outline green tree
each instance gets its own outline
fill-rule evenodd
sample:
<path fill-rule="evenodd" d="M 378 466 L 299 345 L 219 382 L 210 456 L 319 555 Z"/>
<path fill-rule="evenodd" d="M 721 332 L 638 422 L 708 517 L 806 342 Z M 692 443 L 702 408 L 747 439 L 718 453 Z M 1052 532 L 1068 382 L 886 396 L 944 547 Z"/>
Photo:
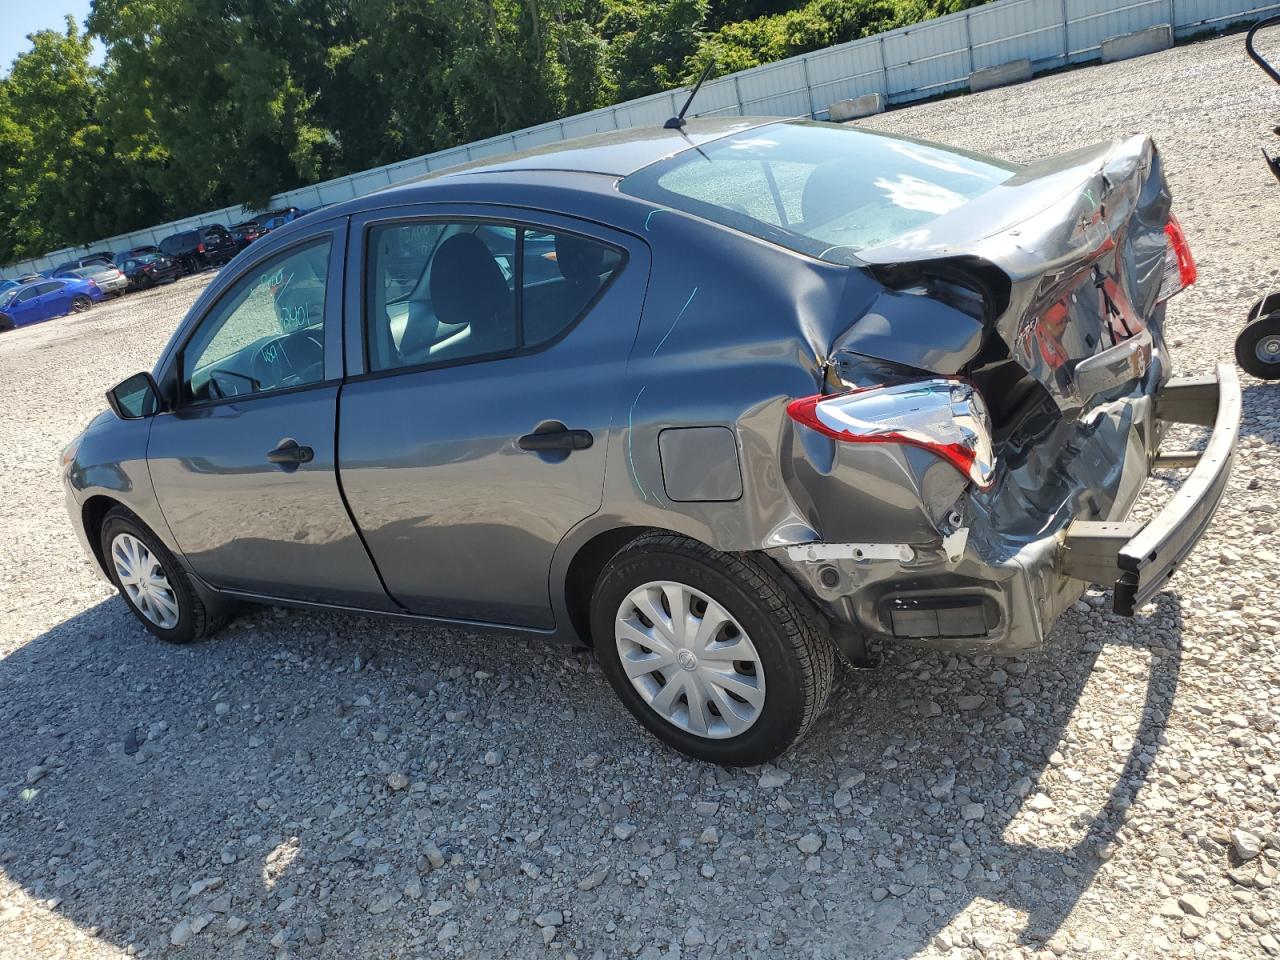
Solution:
<path fill-rule="evenodd" d="M 263 204 L 284 185 L 312 182 L 322 175 L 327 132 L 310 121 L 310 112 L 316 97 L 291 71 L 287 47 L 272 45 L 277 0 L 96 0 L 88 25 L 107 44 L 106 97 L 113 130 L 146 154 L 145 172 L 152 185 L 178 214 L 239 202 Z"/>
<path fill-rule="evenodd" d="M 103 69 L 89 67 L 90 38 L 68 20 L 66 31 L 38 33 L 0 86 L 0 258 L 6 261 L 233 203 L 260 206 L 281 191 L 689 83 L 709 61 L 719 73 L 736 71 L 970 6 L 981 0 L 95 0 L 87 27 L 107 48 Z"/>
<path fill-rule="evenodd" d="M 146 190 L 137 188 L 128 168 L 116 155 L 98 116 L 99 89 L 97 71 L 89 65 L 91 41 L 68 16 L 64 33 L 48 30 L 31 35 L 32 48 L 16 59 L 8 76 L 0 80 L 0 240 L 0 262 L 42 254 L 63 245 L 90 241 L 113 231 L 119 224 L 156 216 L 159 206 Z"/>
<path fill-rule="evenodd" d="M 608 44 L 608 65 L 620 100 L 626 100 L 678 86 L 688 71 L 686 63 L 698 48 L 707 11 L 707 0 L 605 0 L 604 12 L 599 24 L 600 34 Z"/>

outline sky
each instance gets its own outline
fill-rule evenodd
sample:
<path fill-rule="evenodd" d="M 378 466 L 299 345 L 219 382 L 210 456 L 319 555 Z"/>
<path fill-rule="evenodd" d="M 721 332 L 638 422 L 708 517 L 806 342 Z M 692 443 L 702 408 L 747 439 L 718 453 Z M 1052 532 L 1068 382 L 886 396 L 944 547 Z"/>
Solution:
<path fill-rule="evenodd" d="M 31 47 L 26 35 L 44 29 L 54 29 L 60 32 L 64 29 L 64 16 L 69 13 L 76 19 L 82 29 L 90 8 L 91 0 L 0 0 L 0 75 L 7 74 L 15 57 Z M 104 54 L 100 44 L 95 43 L 93 62 L 100 63 Z"/>

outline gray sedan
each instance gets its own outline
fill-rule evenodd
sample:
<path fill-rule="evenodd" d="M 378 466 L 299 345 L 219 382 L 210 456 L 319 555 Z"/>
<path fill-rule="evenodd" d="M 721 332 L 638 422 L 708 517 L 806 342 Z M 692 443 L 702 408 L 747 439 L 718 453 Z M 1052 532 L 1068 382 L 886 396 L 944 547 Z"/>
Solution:
<path fill-rule="evenodd" d="M 722 764 L 755 764 L 779 755 L 811 729 L 828 696 L 836 658 L 869 665 L 868 641 L 1011 653 L 1035 648 L 1090 581 L 1113 585 L 1115 611 L 1131 616 L 1160 589 L 1208 525 L 1228 478 L 1239 421 L 1240 392 L 1231 367 L 1197 378 L 1173 378 L 1163 336 L 1166 302 L 1196 278 L 1153 143 L 1134 136 L 1025 167 L 840 125 L 736 119 L 603 134 L 446 171 L 310 215 L 251 245 L 205 289 L 150 372 L 128 377 L 62 459 L 70 517 L 88 553 L 148 629 L 173 643 L 210 635 L 241 601 L 341 609 L 591 644 L 619 698 L 655 736 L 692 755 Z M 1145 525 L 1127 519 L 1153 465 L 1190 467 L 1181 491 Z M 1210 426 L 1204 452 L 1158 452 L 1169 422 Z"/>

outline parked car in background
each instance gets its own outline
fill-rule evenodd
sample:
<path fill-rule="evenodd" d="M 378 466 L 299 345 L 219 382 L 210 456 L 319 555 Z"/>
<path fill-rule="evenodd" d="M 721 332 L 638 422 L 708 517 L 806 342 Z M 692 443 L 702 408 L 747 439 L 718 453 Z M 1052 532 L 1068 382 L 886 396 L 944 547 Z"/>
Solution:
<path fill-rule="evenodd" d="M 228 230 L 223 226 L 216 224 L 177 233 L 163 239 L 158 246 L 159 252 L 173 261 L 184 275 L 201 271 L 210 267 L 224 264 L 234 257 L 239 248 Z"/>
<path fill-rule="evenodd" d="M 236 241 L 238 249 L 242 250 L 263 234 L 255 219 L 233 225 L 229 228 L 232 238 Z"/>
<path fill-rule="evenodd" d="M 14 288 L 0 294 L 0 332 L 72 313 L 83 312 L 104 299 L 104 295 L 93 280 L 78 278 L 43 279 Z"/>
<path fill-rule="evenodd" d="M 54 277 L 80 268 L 97 264 L 111 266 L 113 265 L 111 255 L 94 254 L 67 261 L 58 265 L 47 273 L 49 277 Z"/>
<path fill-rule="evenodd" d="M 127 278 L 129 289 L 134 290 L 147 289 L 164 282 L 176 280 L 181 273 L 178 267 L 170 258 L 154 253 L 148 253 L 125 259 L 119 267 Z"/>
<path fill-rule="evenodd" d="M 260 235 L 268 233 L 305 215 L 308 211 L 295 207 L 287 207 L 265 212 L 254 218 L 254 222 L 257 224 Z"/>
<path fill-rule="evenodd" d="M 68 278 L 91 279 L 106 296 L 121 296 L 128 290 L 128 280 L 122 271 L 113 264 L 91 263 L 89 265 L 61 272 L 54 276 L 58 278 Z"/>
<path fill-rule="evenodd" d="M 120 268 L 125 261 L 139 257 L 146 254 L 153 254 L 158 253 L 158 247 L 154 245 L 143 245 L 116 253 L 113 257 L 113 263 Z"/>

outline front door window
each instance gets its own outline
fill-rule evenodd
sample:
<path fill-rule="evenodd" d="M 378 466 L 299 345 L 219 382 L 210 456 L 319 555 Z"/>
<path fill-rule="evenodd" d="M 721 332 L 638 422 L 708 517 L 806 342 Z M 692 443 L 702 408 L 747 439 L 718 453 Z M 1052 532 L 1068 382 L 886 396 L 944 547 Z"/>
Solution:
<path fill-rule="evenodd" d="M 270 392 L 318 383 L 324 380 L 324 304 L 330 243 L 328 239 L 286 253 L 254 270 L 234 287 L 207 316 L 184 349 L 182 360 L 183 394 L 187 402 L 208 402 Z"/>

